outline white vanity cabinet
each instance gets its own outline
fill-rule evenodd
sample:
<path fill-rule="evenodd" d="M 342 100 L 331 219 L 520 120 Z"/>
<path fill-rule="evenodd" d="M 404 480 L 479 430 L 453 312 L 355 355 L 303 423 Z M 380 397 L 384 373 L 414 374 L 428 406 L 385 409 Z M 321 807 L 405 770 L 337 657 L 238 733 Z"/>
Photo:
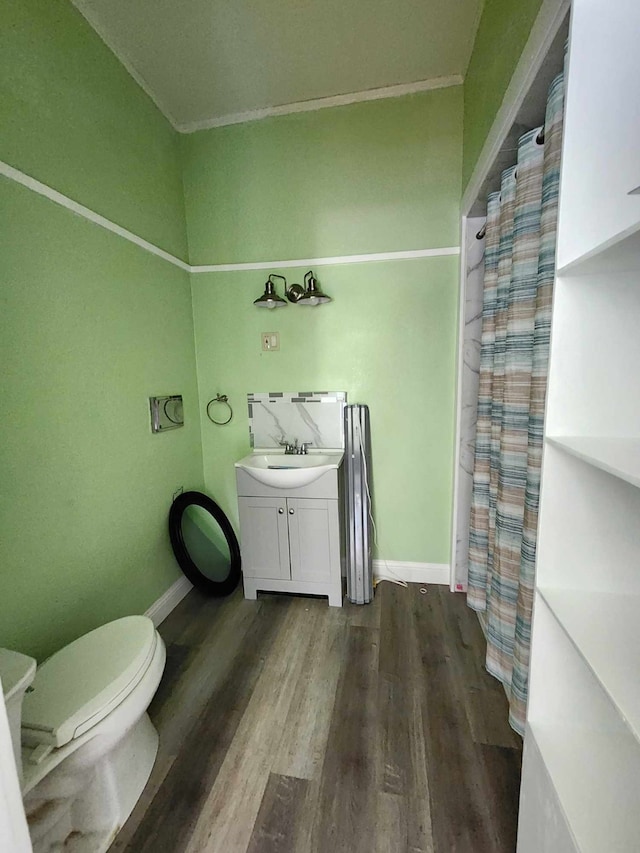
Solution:
<path fill-rule="evenodd" d="M 289 539 L 287 505 L 286 498 L 260 497 L 238 497 L 240 524 L 242 569 L 244 578 L 279 579 L 290 579 Z M 255 598 L 255 590 L 253 595 L 247 597 Z"/>
<path fill-rule="evenodd" d="M 306 486 L 288 491 L 271 487 L 257 481 L 244 471 L 237 469 L 238 500 L 240 521 L 240 539 L 245 598 L 255 599 L 258 590 L 327 595 L 331 606 L 342 606 L 342 579 L 341 574 L 338 469 L 328 471 L 316 481 Z"/>

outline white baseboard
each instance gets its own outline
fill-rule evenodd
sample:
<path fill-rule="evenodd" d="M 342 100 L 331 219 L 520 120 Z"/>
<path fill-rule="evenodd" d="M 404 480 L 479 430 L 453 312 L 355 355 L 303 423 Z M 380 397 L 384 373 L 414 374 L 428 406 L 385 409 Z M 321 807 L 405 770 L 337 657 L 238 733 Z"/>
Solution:
<path fill-rule="evenodd" d="M 374 579 L 379 580 L 387 578 L 393 580 L 400 580 L 413 583 L 435 584 L 450 585 L 450 564 L 440 564 L 392 561 L 386 560 L 373 560 L 373 567 Z M 186 577 L 182 576 L 171 585 L 148 609 L 145 613 L 153 622 L 156 627 L 161 624 L 164 620 L 188 593 L 193 587 Z"/>
<path fill-rule="evenodd" d="M 151 619 L 156 627 L 161 624 L 164 620 L 188 593 L 193 588 L 191 583 L 185 576 L 181 576 L 166 590 L 164 594 L 157 599 L 148 609 L 144 614 Z"/>
<path fill-rule="evenodd" d="M 450 564 L 442 564 L 411 562 L 402 562 L 378 559 L 373 561 L 373 568 L 374 580 L 390 579 L 414 583 L 450 585 Z"/>

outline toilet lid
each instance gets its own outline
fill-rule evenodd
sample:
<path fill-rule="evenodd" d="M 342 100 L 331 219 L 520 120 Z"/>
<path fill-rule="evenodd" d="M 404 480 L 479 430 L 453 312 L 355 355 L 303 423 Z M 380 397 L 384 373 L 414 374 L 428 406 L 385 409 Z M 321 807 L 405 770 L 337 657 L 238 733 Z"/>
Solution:
<path fill-rule="evenodd" d="M 86 634 L 62 649 L 38 667 L 32 686 L 33 690 L 26 695 L 23 703 L 22 728 L 28 731 L 29 739 L 59 747 L 85 732 L 101 720 L 124 700 L 140 681 L 150 665 L 155 649 L 157 635 L 152 621 L 144 616 L 130 616 L 113 621 Z"/>

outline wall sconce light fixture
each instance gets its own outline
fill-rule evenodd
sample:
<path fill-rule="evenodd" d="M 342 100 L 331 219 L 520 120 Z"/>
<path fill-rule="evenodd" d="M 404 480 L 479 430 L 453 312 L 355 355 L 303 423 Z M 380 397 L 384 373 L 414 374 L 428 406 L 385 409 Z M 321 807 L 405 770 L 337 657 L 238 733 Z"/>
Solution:
<path fill-rule="evenodd" d="M 292 302 L 304 306 L 314 306 L 331 301 L 331 297 L 323 293 L 313 275 L 311 270 L 305 274 L 304 279 L 305 286 L 304 288 L 297 284 L 292 284 L 286 291 L 286 296 Z"/>
<path fill-rule="evenodd" d="M 255 306 L 269 308 L 278 308 L 286 306 L 286 301 L 276 293 L 274 278 L 284 281 L 285 295 L 290 302 L 301 305 L 314 306 L 332 301 L 330 297 L 322 292 L 311 270 L 304 275 L 304 288 L 299 284 L 295 283 L 287 287 L 286 277 L 271 273 L 265 285 L 265 292 L 257 299 L 253 301 Z"/>
<path fill-rule="evenodd" d="M 275 278 L 283 280 L 285 289 L 286 289 L 286 279 L 282 276 L 275 274 L 270 274 L 265 286 L 264 293 L 257 299 L 253 301 L 255 306 L 271 309 L 276 308 L 286 307 L 286 301 L 278 295 L 275 288 L 275 283 L 271 280 Z"/>

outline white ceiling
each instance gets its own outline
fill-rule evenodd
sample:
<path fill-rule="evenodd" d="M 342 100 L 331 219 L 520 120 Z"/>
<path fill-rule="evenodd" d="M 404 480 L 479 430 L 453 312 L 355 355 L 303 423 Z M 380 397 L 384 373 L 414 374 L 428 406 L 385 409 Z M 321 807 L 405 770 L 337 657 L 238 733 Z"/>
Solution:
<path fill-rule="evenodd" d="M 459 82 L 468 65 L 482 0 L 71 0 L 176 127 L 184 132 L 202 126 L 236 122 L 242 114 L 306 101 L 443 78 L 455 78 L 446 82 Z"/>

